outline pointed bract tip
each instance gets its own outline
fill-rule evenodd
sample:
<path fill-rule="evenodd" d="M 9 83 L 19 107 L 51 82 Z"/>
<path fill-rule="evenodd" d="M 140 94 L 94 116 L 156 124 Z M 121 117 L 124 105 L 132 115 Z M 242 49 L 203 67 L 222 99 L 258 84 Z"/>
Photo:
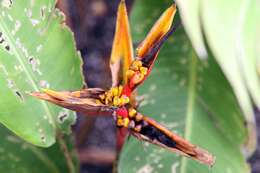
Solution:
<path fill-rule="evenodd" d="M 122 8 L 126 7 L 125 0 L 121 0 L 119 4 L 119 8 Z"/>
<path fill-rule="evenodd" d="M 176 6 L 177 5 L 173 4 L 163 12 L 146 37 L 142 42 L 137 48 L 137 53 L 138 57 L 143 57 L 149 52 L 150 48 L 154 46 L 170 29 L 172 25 L 173 21 L 176 11 Z"/>
<path fill-rule="evenodd" d="M 175 10 L 176 10 L 176 4 L 174 3 L 168 8 Z"/>
<path fill-rule="evenodd" d="M 196 157 L 198 161 L 204 164 L 206 164 L 211 167 L 215 164 L 216 158 L 213 154 L 209 153 L 207 150 L 197 147 L 195 149 L 196 153 Z"/>
<path fill-rule="evenodd" d="M 31 96 L 38 97 L 36 96 L 40 93 L 36 92 L 27 92 L 25 93 Z"/>

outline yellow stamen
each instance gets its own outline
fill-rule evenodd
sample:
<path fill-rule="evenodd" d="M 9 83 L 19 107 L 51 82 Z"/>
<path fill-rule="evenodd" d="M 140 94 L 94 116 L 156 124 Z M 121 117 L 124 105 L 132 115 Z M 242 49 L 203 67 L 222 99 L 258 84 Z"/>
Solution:
<path fill-rule="evenodd" d="M 129 123 L 129 119 L 128 118 L 124 118 L 123 121 L 123 125 L 124 127 L 128 127 Z"/>
<path fill-rule="evenodd" d="M 124 95 L 120 98 L 120 102 L 123 106 L 124 105 L 130 102 L 130 101 L 129 97 L 128 97 Z"/>
<path fill-rule="evenodd" d="M 142 62 L 140 60 L 136 60 L 131 64 L 134 66 L 141 67 L 142 66 Z"/>
<path fill-rule="evenodd" d="M 124 120 L 122 119 L 117 119 L 117 125 L 120 126 L 124 126 Z"/>
<path fill-rule="evenodd" d="M 139 84 L 144 78 L 144 74 L 140 73 L 136 73 L 133 78 L 132 81 L 134 84 Z"/>
<path fill-rule="evenodd" d="M 126 74 L 128 79 L 132 78 L 135 73 L 135 71 L 131 70 L 127 70 Z"/>
<path fill-rule="evenodd" d="M 148 71 L 149 70 L 145 67 L 140 67 L 140 72 L 144 75 L 146 75 Z"/>
<path fill-rule="evenodd" d="M 129 111 L 129 117 L 131 118 L 135 117 L 135 116 L 137 112 L 134 108 L 130 108 Z"/>
<path fill-rule="evenodd" d="M 115 96 L 113 99 L 113 106 L 117 106 L 120 105 L 121 100 L 120 99 L 118 96 Z"/>
<path fill-rule="evenodd" d="M 118 95 L 121 96 L 123 90 L 123 86 L 120 85 L 118 88 Z"/>
<path fill-rule="evenodd" d="M 138 71 L 141 66 L 142 68 L 142 62 L 138 60 L 135 61 L 134 60 L 130 68 L 135 71 Z"/>

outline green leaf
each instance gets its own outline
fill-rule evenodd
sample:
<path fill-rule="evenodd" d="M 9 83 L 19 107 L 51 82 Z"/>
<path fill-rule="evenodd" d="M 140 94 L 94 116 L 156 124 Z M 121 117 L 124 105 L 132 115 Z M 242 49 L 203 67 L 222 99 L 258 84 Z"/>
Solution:
<path fill-rule="evenodd" d="M 199 0 L 189 0 L 191 1 L 185 0 L 186 1 L 180 0 L 176 0 L 176 1 L 178 4 L 179 13 L 181 14 L 182 18 L 182 22 L 185 27 L 185 29 L 191 40 L 194 48 L 200 57 L 205 58 L 207 55 L 206 49 L 204 43 L 202 35 L 202 30 L 201 25 L 199 20 L 198 20 L 200 16 L 199 12 L 200 4 Z"/>
<path fill-rule="evenodd" d="M 58 143 L 47 149 L 40 148 L 27 143 L 23 141 L 5 128 L 0 124 L 0 134 L 1 138 L 0 145 L 0 172 L 7 172 L 14 173 L 12 172 L 27 173 L 37 172 L 40 173 L 59 173 L 70 172 L 67 163 L 65 159 L 63 150 Z M 68 145 L 69 154 L 72 158 L 74 162 L 72 162 L 76 165 L 75 155 L 75 151 L 71 149 L 73 147 Z M 74 167 L 74 173 L 79 168 Z"/>
<path fill-rule="evenodd" d="M 248 0 L 245 1 L 241 0 L 236 1 L 234 0 L 229 1 L 221 0 L 210 1 L 194 0 L 187 1 L 177 0 L 179 6 L 182 19 L 186 30 L 195 48 L 198 47 L 204 47 L 202 32 L 204 30 L 205 38 L 217 61 L 220 65 L 228 79 L 234 91 L 245 116 L 250 134 L 250 143 L 248 147 L 249 153 L 254 151 L 256 146 L 255 121 L 251 100 L 251 97 L 255 103 L 260 109 L 260 80 L 256 70 L 260 70 L 257 64 L 257 60 L 259 64 L 260 27 L 259 22 L 260 14 L 259 7 L 260 3 L 255 0 L 252 1 Z M 194 4 L 196 4 L 196 8 L 192 8 Z M 201 54 L 197 51 L 199 56 Z"/>
<path fill-rule="evenodd" d="M 71 33 L 67 27 L 63 24 L 64 18 L 60 11 L 55 8 L 55 0 L 29 1 L 16 1 L 2 0 L 0 3 L 0 61 L 0 122 L 12 131 L 27 141 L 36 145 L 45 147 L 49 146 L 55 142 L 55 133 L 58 128 L 65 132 L 69 132 L 70 126 L 75 120 L 75 115 L 68 110 L 62 109 L 31 97 L 28 93 L 34 91 L 39 91 L 40 88 L 50 88 L 58 90 L 74 90 L 80 88 L 82 84 L 82 79 L 80 69 L 81 62 L 79 55 L 75 49 L 74 41 Z"/>
<path fill-rule="evenodd" d="M 138 93 L 145 98 L 139 109 L 139 111 L 163 124 L 175 133 L 179 134 L 189 141 L 208 150 L 216 156 L 216 162 L 212 169 L 195 161 L 194 161 L 150 144 L 141 142 L 134 138 L 132 138 L 126 143 L 120 156 L 118 171 L 121 173 L 140 172 L 159 172 L 186 173 L 197 172 L 201 173 L 216 172 L 231 172 L 244 173 L 249 171 L 246 161 L 241 151 L 241 147 L 244 143 L 247 137 L 247 130 L 244 124 L 244 117 L 232 89 L 217 63 L 215 62 L 210 53 L 207 59 L 199 59 L 196 55 L 183 29 L 179 28 L 162 49 L 151 75 L 140 89 Z M 171 4 L 159 1 L 140 0 L 135 3 L 132 14 L 132 27 L 135 41 L 141 41 L 150 28 L 152 24 L 164 9 Z"/>

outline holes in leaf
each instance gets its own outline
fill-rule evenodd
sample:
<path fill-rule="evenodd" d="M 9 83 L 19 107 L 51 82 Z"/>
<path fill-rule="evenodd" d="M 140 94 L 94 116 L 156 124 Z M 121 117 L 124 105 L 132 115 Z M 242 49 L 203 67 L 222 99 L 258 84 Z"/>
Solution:
<path fill-rule="evenodd" d="M 20 101 L 24 101 L 24 98 L 22 94 L 17 87 L 15 83 L 12 79 L 7 79 L 7 87 L 12 90 L 14 94 L 18 97 Z"/>
<path fill-rule="evenodd" d="M 10 50 L 10 46 L 9 45 L 6 41 L 3 36 L 3 34 L 4 33 L 0 32 L 0 45 L 4 47 L 5 50 L 9 52 Z"/>
<path fill-rule="evenodd" d="M 58 122 L 61 123 L 62 123 L 69 117 L 69 113 L 68 110 L 64 109 L 64 111 L 59 112 L 58 116 L 57 119 L 58 117 Z"/>
<path fill-rule="evenodd" d="M 14 86 L 15 85 L 13 80 L 9 79 L 7 79 L 7 85 L 9 89 L 12 89 Z"/>
<path fill-rule="evenodd" d="M 15 23 L 13 30 L 11 31 L 12 35 L 15 35 L 18 30 L 19 30 L 21 26 L 21 22 L 18 20 L 16 20 Z"/>
<path fill-rule="evenodd" d="M 66 113 L 60 116 L 59 117 L 60 122 L 63 122 L 64 120 L 64 118 L 65 120 L 68 115 Z"/>
<path fill-rule="evenodd" d="M 6 45 L 5 48 L 8 52 L 10 50 L 10 46 L 8 45 Z"/>
<path fill-rule="evenodd" d="M 2 6 L 8 8 L 10 8 L 12 6 L 13 2 L 12 0 L 3 0 L 2 2 Z"/>
<path fill-rule="evenodd" d="M 29 63 L 32 64 L 34 59 L 35 58 L 31 57 L 29 59 Z"/>
<path fill-rule="evenodd" d="M 39 68 L 40 63 L 39 59 L 37 59 L 32 56 L 30 56 L 28 60 L 28 61 L 31 66 L 33 71 L 38 73 L 40 76 L 42 74 Z"/>
<path fill-rule="evenodd" d="M 21 92 L 17 91 L 15 91 L 15 94 L 18 96 L 21 101 L 24 101 L 23 94 L 22 96 Z"/>
<path fill-rule="evenodd" d="M 40 15 L 44 20 L 45 14 L 46 6 L 42 6 L 40 9 Z"/>
<path fill-rule="evenodd" d="M 47 82 L 49 81 L 44 80 L 40 80 L 39 82 L 39 86 L 42 88 L 49 88 L 50 86 L 51 85 Z"/>
<path fill-rule="evenodd" d="M 43 143 L 47 142 L 46 141 L 46 138 L 42 132 L 40 138 Z"/>

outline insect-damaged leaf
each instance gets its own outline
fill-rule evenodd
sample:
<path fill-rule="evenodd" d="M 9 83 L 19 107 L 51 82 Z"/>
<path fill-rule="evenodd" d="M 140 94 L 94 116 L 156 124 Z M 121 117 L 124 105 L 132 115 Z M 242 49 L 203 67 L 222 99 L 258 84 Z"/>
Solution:
<path fill-rule="evenodd" d="M 237 101 L 231 88 L 219 67 L 212 57 L 206 60 L 200 60 L 195 54 L 183 29 L 178 29 L 174 35 L 162 49 L 151 75 L 139 90 L 140 96 L 144 96 L 145 100 L 141 105 L 139 111 L 163 124 L 172 131 L 182 136 L 193 143 L 206 149 L 215 155 L 217 159 L 215 165 L 211 168 L 213 172 L 249 172 L 248 167 L 240 149 L 247 136 L 247 131 L 244 125 L 244 118 Z M 125 145 L 121 154 L 118 169 L 120 173 L 135 172 L 177 172 L 186 173 L 193 172 L 208 173 L 210 169 L 206 166 L 200 165 L 193 161 L 173 154 L 164 150 L 145 143 L 143 147 L 136 139 L 131 139 Z M 158 9 L 163 10 L 168 4 L 162 1 L 139 0 L 135 4 L 132 16 L 134 39 L 136 41 L 142 40 L 156 18 L 161 13 Z"/>
<path fill-rule="evenodd" d="M 29 142 L 41 146 L 49 146 L 55 142 L 55 132 L 58 127 L 65 131 L 69 131 L 70 124 L 75 121 L 75 115 L 69 111 L 37 100 L 26 93 L 28 92 L 37 91 L 41 88 L 47 88 L 69 90 L 77 89 L 81 87 L 82 81 L 80 71 L 80 59 L 75 49 L 74 43 L 71 33 L 63 23 L 63 15 L 56 9 L 54 0 L 45 0 L 41 1 L 1 1 L 0 8 L 0 66 L 0 122 L 2 123 L 12 131 Z"/>

